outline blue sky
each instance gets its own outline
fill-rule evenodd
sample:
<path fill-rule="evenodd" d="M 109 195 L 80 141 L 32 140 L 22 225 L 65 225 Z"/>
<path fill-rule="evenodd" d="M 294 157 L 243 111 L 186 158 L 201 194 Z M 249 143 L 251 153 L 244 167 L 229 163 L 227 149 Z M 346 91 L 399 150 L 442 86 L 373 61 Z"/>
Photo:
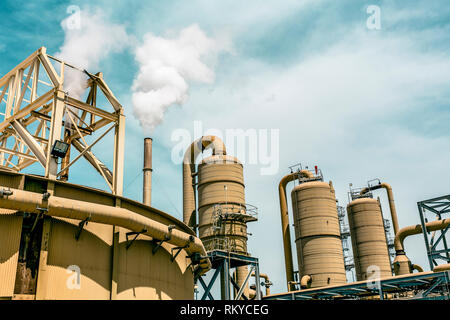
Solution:
<path fill-rule="evenodd" d="M 448 125 L 450 118 L 450 7 L 446 1 L 302 1 L 234 1 L 96 1 L 95 5 L 87 1 L 2 1 L 0 5 L 0 74 L 4 74 L 38 48 L 44 45 L 50 54 L 58 52 L 64 41 L 65 35 L 60 22 L 68 16 L 66 10 L 69 5 L 77 5 L 88 12 L 99 8 L 110 23 L 121 25 L 136 43 L 141 43 L 148 32 L 161 37 L 196 23 L 209 37 L 225 32 L 232 41 L 233 51 L 220 53 L 214 63 L 215 81 L 208 84 L 190 83 L 188 100 L 181 106 L 176 105 L 169 108 L 162 123 L 152 134 L 154 141 L 154 168 L 153 205 L 181 219 L 181 167 L 171 161 L 171 149 L 175 146 L 170 134 L 182 127 L 192 132 L 194 120 L 200 120 L 205 128 L 280 129 L 280 161 L 278 173 L 266 177 L 260 174 L 261 165 L 245 165 L 246 201 L 260 208 L 260 220 L 250 226 L 249 252 L 260 258 L 262 272 L 268 273 L 275 284 L 271 292 L 284 292 L 284 272 L 277 190 L 278 182 L 292 164 L 320 165 L 326 180 L 333 180 L 340 204 L 347 205 L 348 182 L 360 187 L 370 179 L 378 178 L 393 185 L 401 227 L 419 223 L 416 202 L 448 193 L 450 149 L 450 131 Z M 124 106 L 127 118 L 126 141 L 125 196 L 141 200 L 142 139 L 149 134 L 142 129 L 132 112 L 131 87 L 139 67 L 132 46 L 107 56 L 93 72 L 102 71 L 109 85 Z M 421 235 L 406 240 L 406 251 L 413 262 L 428 267 Z M 381 30 L 368 30 L 366 7 L 377 4 L 381 10 Z M 72 182 L 103 187 L 80 167 L 72 172 Z M 389 212 L 385 195 L 380 193 L 385 215 Z"/>

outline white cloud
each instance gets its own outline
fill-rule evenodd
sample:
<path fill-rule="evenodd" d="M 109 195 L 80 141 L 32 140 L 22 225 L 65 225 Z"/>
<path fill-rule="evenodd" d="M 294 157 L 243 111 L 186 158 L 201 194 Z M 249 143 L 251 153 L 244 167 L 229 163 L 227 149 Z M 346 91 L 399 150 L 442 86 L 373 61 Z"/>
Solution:
<path fill-rule="evenodd" d="M 64 42 L 56 56 L 70 64 L 82 69 L 90 70 L 98 67 L 102 59 L 107 58 L 110 53 L 122 51 L 129 43 L 129 39 L 124 27 L 113 23 L 109 22 L 100 9 L 97 9 L 92 13 L 82 9 L 79 13 L 80 21 L 75 24 L 73 20 L 79 12 L 77 12 L 62 21 L 61 25 L 65 33 L 65 37 Z M 66 68 L 64 89 L 69 92 L 72 96 L 80 98 L 84 91 L 86 75 L 79 71 L 70 68 Z"/>
<path fill-rule="evenodd" d="M 179 127 L 181 118 L 186 129 L 191 129 L 193 119 L 202 119 L 204 128 L 217 128 L 223 130 L 227 128 L 280 128 L 280 172 L 275 176 L 260 176 L 259 165 L 246 165 L 244 169 L 246 181 L 246 201 L 261 208 L 260 221 L 250 225 L 250 253 L 260 258 L 261 270 L 268 273 L 275 283 L 274 292 L 285 290 L 277 186 L 281 177 L 288 172 L 287 166 L 300 162 L 311 166 L 316 164 L 322 168 L 327 180 L 333 180 L 341 206 L 347 204 L 348 183 L 352 182 L 356 186 L 362 186 L 371 178 L 379 178 L 393 185 L 401 227 L 419 222 L 416 202 L 447 193 L 447 182 L 450 178 L 450 172 L 445 166 L 450 160 L 448 132 L 431 136 L 422 134 L 420 128 L 409 127 L 404 121 L 404 115 L 423 109 L 436 112 L 430 101 L 450 102 L 448 91 L 450 84 L 450 58 L 438 51 L 420 49 L 420 44 L 406 36 L 382 33 L 378 35 L 362 32 L 351 32 L 335 46 L 283 69 L 252 60 L 238 61 L 212 92 L 201 87 L 184 110 L 177 110 L 168 116 L 164 131 Z M 420 235 L 406 241 L 407 252 L 412 261 L 427 267 L 425 252 Z M 388 217 L 388 207 L 384 205 L 384 215 Z M 380 193 L 383 203 L 387 203 L 384 195 Z M 208 105 L 210 112 L 203 112 Z"/>
<path fill-rule="evenodd" d="M 162 122 L 166 109 L 175 104 L 181 105 L 188 99 L 189 83 L 201 83 L 210 84 L 214 82 L 214 60 L 221 51 L 231 51 L 229 40 L 222 36 L 218 39 L 210 38 L 195 24 L 181 30 L 176 37 L 160 37 L 149 33 L 144 36 L 143 44 L 136 49 L 136 59 L 139 64 L 139 71 L 134 81 L 132 98 L 134 115 L 138 118 L 141 125 L 146 130 L 152 132 L 155 127 Z"/>

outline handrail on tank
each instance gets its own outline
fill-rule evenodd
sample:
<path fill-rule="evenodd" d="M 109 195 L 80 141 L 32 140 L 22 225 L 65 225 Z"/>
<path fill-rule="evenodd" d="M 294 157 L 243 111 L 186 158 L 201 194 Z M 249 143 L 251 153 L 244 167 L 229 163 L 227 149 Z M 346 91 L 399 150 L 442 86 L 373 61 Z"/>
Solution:
<path fill-rule="evenodd" d="M 294 281 L 294 276 L 293 263 L 291 243 L 290 231 L 289 226 L 289 214 L 287 205 L 286 188 L 288 183 L 297 179 L 301 176 L 309 178 L 314 178 L 313 173 L 307 170 L 300 170 L 300 171 L 288 174 L 282 178 L 279 184 L 279 193 L 280 209 L 283 241 L 285 264 L 286 279 L 288 286 L 288 291 L 295 290 Z"/>
<path fill-rule="evenodd" d="M 226 155 L 226 148 L 222 140 L 215 136 L 202 136 L 202 137 L 194 141 L 187 149 L 184 155 L 183 164 L 183 222 L 195 231 L 196 231 L 196 212 L 195 189 L 195 162 L 199 154 L 208 149 L 212 149 L 213 155 Z"/>

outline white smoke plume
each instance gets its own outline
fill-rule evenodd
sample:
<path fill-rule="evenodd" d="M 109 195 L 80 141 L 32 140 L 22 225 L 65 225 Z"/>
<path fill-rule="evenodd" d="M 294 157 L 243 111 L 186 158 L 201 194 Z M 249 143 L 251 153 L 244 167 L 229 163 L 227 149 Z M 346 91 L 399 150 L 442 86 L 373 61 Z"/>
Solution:
<path fill-rule="evenodd" d="M 147 33 L 142 44 L 136 48 L 136 60 L 139 64 L 139 70 L 132 87 L 132 98 L 134 115 L 136 116 L 144 130 L 152 132 L 156 126 L 162 122 L 164 114 L 169 107 L 174 104 L 181 105 L 188 99 L 189 82 L 212 84 L 215 78 L 213 66 L 218 54 L 223 51 L 232 51 L 226 37 L 211 38 L 205 35 L 198 25 L 194 24 L 181 30 L 177 36 L 165 38 L 156 36 L 151 33 Z"/>
<path fill-rule="evenodd" d="M 90 71 L 95 72 L 95 70 L 89 70 L 97 68 L 101 60 L 105 58 L 112 52 L 119 52 L 125 48 L 129 43 L 127 34 L 123 26 L 114 24 L 109 22 L 98 8 L 95 12 L 90 13 L 85 10 L 80 10 L 69 16 L 60 23 L 65 33 L 65 37 L 64 42 L 56 56 L 60 59 L 76 67 Z M 81 98 L 85 90 L 87 75 L 82 72 L 66 67 L 65 72 L 64 90 L 69 93 L 72 97 L 79 99 Z"/>

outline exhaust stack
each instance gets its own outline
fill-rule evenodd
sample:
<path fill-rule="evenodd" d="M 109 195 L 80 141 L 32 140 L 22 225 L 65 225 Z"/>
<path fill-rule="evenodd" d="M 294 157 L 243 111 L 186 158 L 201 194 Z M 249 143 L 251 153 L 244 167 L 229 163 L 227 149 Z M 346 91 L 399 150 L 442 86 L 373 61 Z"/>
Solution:
<path fill-rule="evenodd" d="M 144 154 L 143 177 L 143 203 L 146 205 L 151 206 L 151 193 L 152 171 L 152 138 L 144 138 Z"/>

